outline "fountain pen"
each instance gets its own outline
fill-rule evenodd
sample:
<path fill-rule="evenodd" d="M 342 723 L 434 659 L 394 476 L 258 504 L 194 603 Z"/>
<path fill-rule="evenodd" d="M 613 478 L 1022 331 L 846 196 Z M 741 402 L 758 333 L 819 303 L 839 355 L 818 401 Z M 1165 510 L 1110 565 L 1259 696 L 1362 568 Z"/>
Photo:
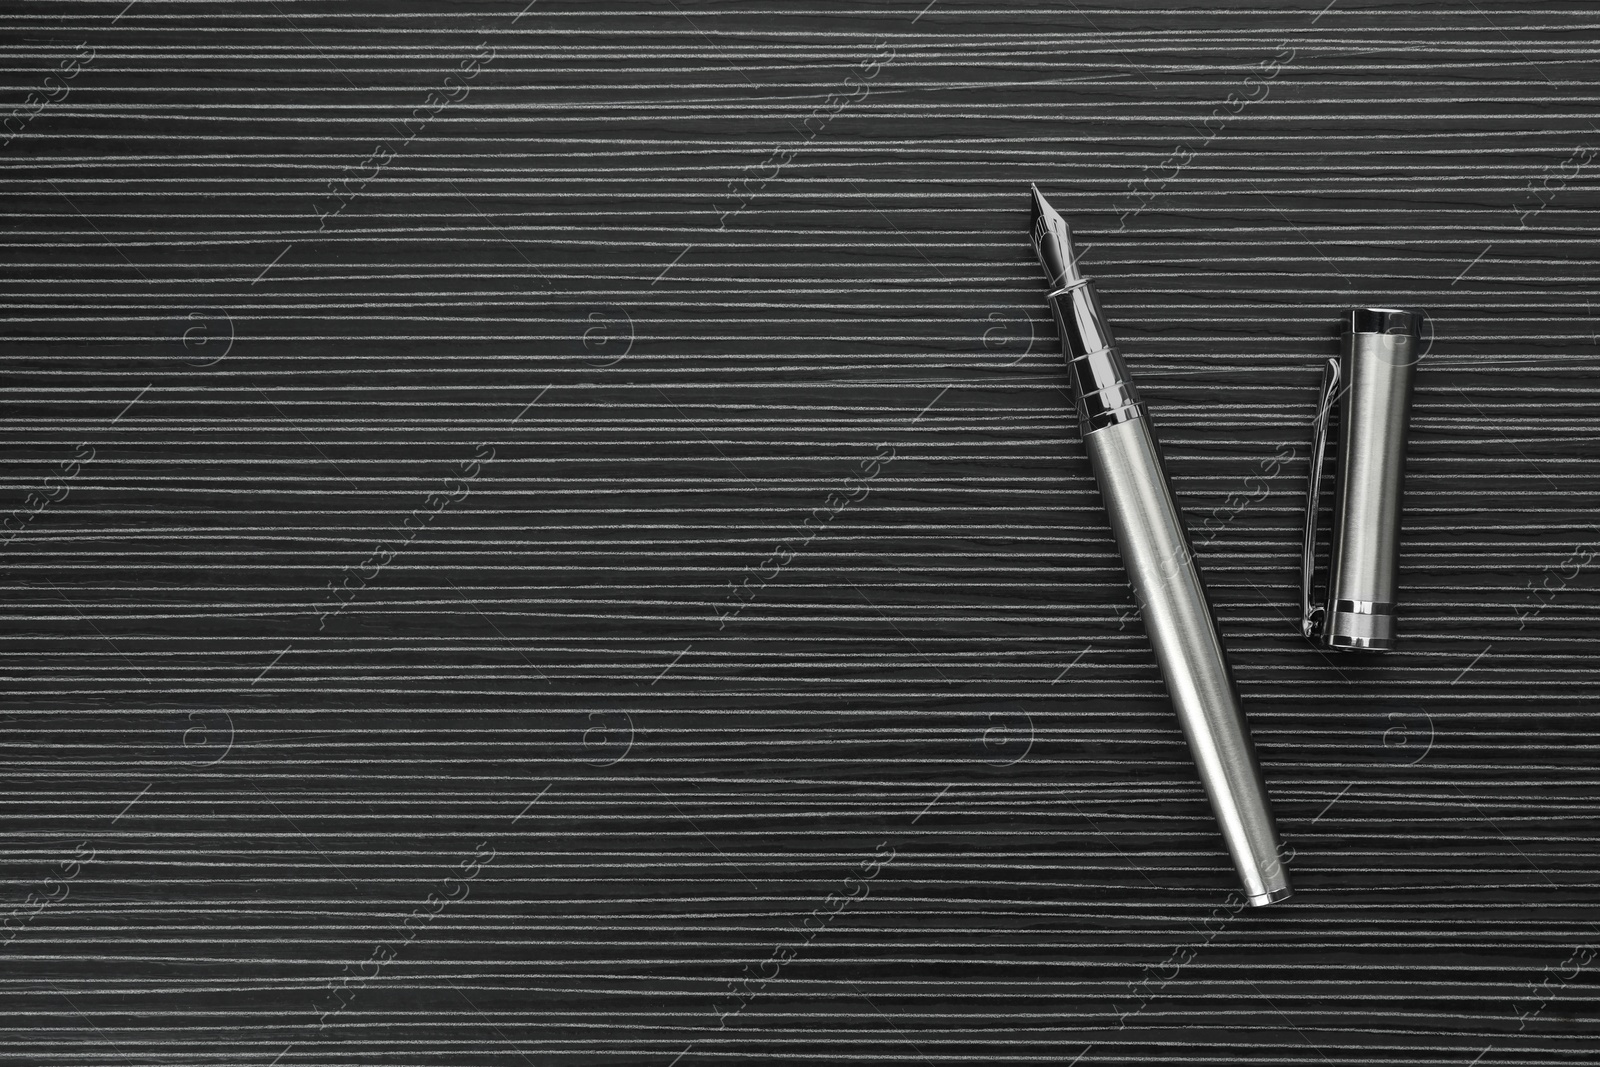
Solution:
<path fill-rule="evenodd" d="M 1235 682 L 1146 410 L 1110 333 L 1093 285 L 1078 271 L 1069 227 L 1034 186 L 1032 190 L 1032 242 L 1050 283 L 1049 299 L 1061 338 L 1071 392 L 1085 445 L 1148 638 L 1249 904 L 1262 907 L 1288 898 L 1291 892 L 1270 807 Z"/>

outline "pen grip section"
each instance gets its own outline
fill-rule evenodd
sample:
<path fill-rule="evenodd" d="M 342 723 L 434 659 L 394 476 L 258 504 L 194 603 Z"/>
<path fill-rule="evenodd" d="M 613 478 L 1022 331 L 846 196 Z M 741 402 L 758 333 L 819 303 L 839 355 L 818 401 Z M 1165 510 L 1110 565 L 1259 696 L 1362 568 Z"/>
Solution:
<path fill-rule="evenodd" d="M 1258 763 L 1224 647 L 1147 419 L 1135 418 L 1085 434 L 1085 442 L 1144 625 L 1168 691 L 1240 879 L 1252 904 L 1268 904 L 1289 895 L 1288 877 L 1279 857 L 1279 843 Z"/>
<path fill-rule="evenodd" d="M 1049 298 L 1060 336 L 1068 373 L 1069 386 L 1083 434 L 1143 416 L 1144 407 L 1105 321 L 1092 282 L 1081 280 L 1051 294 Z"/>

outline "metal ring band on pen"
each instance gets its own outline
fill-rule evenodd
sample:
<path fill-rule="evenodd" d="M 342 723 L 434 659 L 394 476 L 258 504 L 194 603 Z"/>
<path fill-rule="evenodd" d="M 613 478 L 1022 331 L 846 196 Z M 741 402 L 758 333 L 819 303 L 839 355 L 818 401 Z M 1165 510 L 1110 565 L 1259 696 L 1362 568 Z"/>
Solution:
<path fill-rule="evenodd" d="M 1092 388 L 1092 383 L 1103 380 L 1104 367 L 1114 361 L 1116 366 L 1121 367 L 1120 355 L 1115 348 L 1108 348 L 1067 361 L 1068 373 L 1074 384 L 1073 393 L 1081 430 L 1085 433 L 1145 416 L 1145 407 L 1132 383 L 1125 380 L 1098 388 Z"/>
<path fill-rule="evenodd" d="M 1072 397 L 1079 417 L 1081 433 L 1086 434 L 1102 428 L 1144 417 L 1146 413 L 1143 403 L 1113 342 L 1091 281 L 1084 279 L 1049 293 L 1049 298 L 1062 342 Z"/>
<path fill-rule="evenodd" d="M 1366 615 L 1390 615 L 1395 614 L 1395 607 L 1393 603 L 1340 599 L 1335 602 L 1334 610 L 1338 612 Z"/>

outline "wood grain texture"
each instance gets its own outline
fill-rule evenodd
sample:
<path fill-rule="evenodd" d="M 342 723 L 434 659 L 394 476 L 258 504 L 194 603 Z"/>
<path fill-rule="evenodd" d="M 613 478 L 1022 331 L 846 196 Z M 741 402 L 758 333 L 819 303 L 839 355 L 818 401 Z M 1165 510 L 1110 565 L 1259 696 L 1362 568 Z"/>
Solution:
<path fill-rule="evenodd" d="M 1157 7 L 1123 2 L 866 4 L 78 0 L 0 10 L 4 570 L 0 1064 L 507 1067 L 517 1064 L 914 1063 L 1569 1065 L 1596 1057 L 1596 889 L 1600 347 L 1593 301 L 1600 138 L 1594 3 L 1372 2 Z M 1030 180 L 1070 217 L 1163 441 L 1245 696 L 1299 893 L 1288 905 L 1246 914 L 1136 616 L 1065 397 L 1056 342 L 1025 233 Z M 1297 637 L 1299 537 L 1316 382 L 1343 307 L 1372 303 L 1426 306 L 1437 334 L 1418 371 L 1406 489 L 1401 650 L 1384 658 L 1322 655 Z"/>

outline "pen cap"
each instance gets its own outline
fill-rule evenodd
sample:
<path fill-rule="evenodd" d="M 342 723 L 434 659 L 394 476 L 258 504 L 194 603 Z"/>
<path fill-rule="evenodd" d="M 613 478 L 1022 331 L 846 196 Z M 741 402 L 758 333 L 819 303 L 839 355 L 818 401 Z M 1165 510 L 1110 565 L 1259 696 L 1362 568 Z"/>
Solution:
<path fill-rule="evenodd" d="M 1331 649 L 1385 651 L 1395 647 L 1400 521 L 1409 414 L 1416 363 L 1420 357 L 1421 312 L 1383 308 L 1357 308 L 1347 313 L 1339 357 L 1326 363 L 1315 428 L 1302 565 L 1303 631 Z M 1329 433 L 1336 435 L 1335 498 L 1326 595 L 1321 605 L 1313 605 L 1312 589 L 1320 486 Z"/>

